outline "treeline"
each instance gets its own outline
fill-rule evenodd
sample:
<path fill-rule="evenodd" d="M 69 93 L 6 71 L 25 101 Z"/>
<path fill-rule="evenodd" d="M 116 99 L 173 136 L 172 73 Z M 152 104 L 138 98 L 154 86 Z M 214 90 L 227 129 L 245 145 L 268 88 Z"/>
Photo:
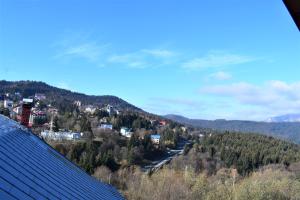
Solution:
<path fill-rule="evenodd" d="M 214 134 L 211 136 L 204 137 L 204 139 L 198 143 L 201 151 L 205 152 L 209 152 L 210 158 L 218 157 L 222 162 L 225 167 L 233 167 L 237 168 L 238 172 L 243 175 L 247 174 L 252 171 L 264 165 L 273 164 L 282 164 L 288 166 L 292 163 L 300 160 L 300 146 L 289 142 L 262 135 L 254 134 L 232 133 L 227 132 L 223 134 Z"/>

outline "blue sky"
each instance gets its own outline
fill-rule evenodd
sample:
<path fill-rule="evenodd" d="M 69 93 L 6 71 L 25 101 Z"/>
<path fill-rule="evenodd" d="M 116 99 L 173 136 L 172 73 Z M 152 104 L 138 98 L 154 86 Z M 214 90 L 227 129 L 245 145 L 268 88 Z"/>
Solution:
<path fill-rule="evenodd" d="M 190 0 L 184 1 L 166 0 L 41 0 L 0 0 L 0 79 L 11 80 L 38 80 L 56 86 L 88 94 L 99 95 L 109 94 L 118 96 L 147 111 L 159 114 L 179 114 L 193 118 L 216 119 L 220 118 L 234 119 L 264 120 L 269 117 L 283 114 L 300 112 L 300 34 L 281 1 L 237 0 Z"/>

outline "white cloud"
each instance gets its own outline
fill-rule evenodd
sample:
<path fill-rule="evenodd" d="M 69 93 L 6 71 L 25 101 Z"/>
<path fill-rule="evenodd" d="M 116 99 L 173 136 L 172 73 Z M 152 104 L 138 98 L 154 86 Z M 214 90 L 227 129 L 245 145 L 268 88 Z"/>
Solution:
<path fill-rule="evenodd" d="M 176 55 L 176 53 L 172 51 L 163 49 L 145 49 L 141 51 L 144 52 L 155 57 L 165 58 L 172 57 Z"/>
<path fill-rule="evenodd" d="M 211 78 L 218 80 L 228 80 L 232 78 L 232 75 L 226 72 L 220 71 L 215 73 L 214 73 L 210 75 L 210 79 Z"/>
<path fill-rule="evenodd" d="M 143 105 L 143 109 L 148 111 L 162 115 L 171 114 L 176 114 L 186 116 L 193 118 L 193 117 L 200 116 L 204 109 L 205 110 L 208 106 L 203 102 L 184 98 L 170 98 L 154 97 L 156 98 L 152 98 L 148 99 L 148 103 L 144 106 Z"/>
<path fill-rule="evenodd" d="M 86 33 L 76 33 L 78 34 L 71 32 L 73 33 L 66 33 L 66 36 L 55 42 L 52 46 L 52 47 L 56 49 L 56 54 L 54 58 L 65 61 L 71 61 L 75 59 L 80 59 L 85 60 L 85 61 L 94 63 L 99 64 L 102 62 L 103 58 L 108 51 L 108 49 L 110 45 L 108 44 L 101 44 L 95 40 L 94 40 L 90 38 L 90 34 Z"/>
<path fill-rule="evenodd" d="M 63 47 L 60 51 L 56 56 L 58 58 L 73 58 L 77 57 L 78 58 L 82 58 L 87 60 L 93 62 L 97 61 L 100 57 L 102 49 L 100 48 L 104 48 L 97 45 L 98 44 L 88 43 L 81 43 L 79 44 L 72 45 L 64 47 Z"/>
<path fill-rule="evenodd" d="M 192 107 L 198 107 L 198 108 L 203 106 L 203 103 L 202 103 L 198 101 L 182 98 L 151 98 L 150 100 L 154 102 L 157 102 L 165 104 L 182 105 Z"/>
<path fill-rule="evenodd" d="M 112 52 L 112 48 L 110 44 L 101 44 L 94 40 L 90 39 L 90 36 L 85 34 L 78 34 L 72 35 L 56 42 L 53 46 L 57 52 L 55 58 L 60 60 L 67 61 L 71 61 L 74 59 L 84 59 L 84 60 L 95 64 L 99 66 L 118 66 L 122 66 L 130 68 L 140 68 L 157 67 L 169 65 L 170 63 L 174 63 L 175 59 L 172 58 L 178 54 L 170 50 L 158 48 L 154 49 L 141 49 L 133 52 L 117 54 Z"/>
<path fill-rule="evenodd" d="M 223 85 L 218 85 L 208 86 L 201 88 L 200 92 L 201 94 L 212 95 L 219 97 L 224 97 L 229 102 L 237 107 L 246 107 L 247 112 L 255 112 L 258 117 L 259 115 L 264 119 L 273 115 L 278 115 L 290 113 L 295 113 L 300 112 L 300 82 L 288 83 L 281 81 L 276 80 L 272 80 L 264 83 L 265 84 L 258 85 L 242 82 Z M 255 109 L 252 109 L 254 105 Z"/>
<path fill-rule="evenodd" d="M 113 55 L 108 58 L 108 63 L 112 64 L 116 63 L 117 64 L 122 64 L 128 66 L 126 67 L 135 68 L 143 68 L 147 67 L 148 64 L 144 62 L 144 57 L 140 56 L 139 55 L 135 53 L 130 53 L 132 54 Z"/>
<path fill-rule="evenodd" d="M 76 34 L 72 33 L 67 33 L 69 36 L 57 41 L 53 46 L 57 50 L 55 57 L 57 59 L 65 61 L 72 61 L 75 59 L 81 59 L 99 66 L 116 67 L 138 68 L 142 69 L 147 68 L 171 66 L 181 67 L 190 70 L 194 70 L 211 67 L 219 67 L 247 63 L 253 61 L 254 59 L 248 56 L 226 53 L 219 51 L 211 51 L 206 55 L 202 57 L 191 58 L 189 55 L 163 48 L 143 48 L 132 52 L 116 53 L 111 44 L 104 43 L 100 43 L 95 38 L 91 40 L 91 34 L 86 33 L 84 34 L 80 33 Z M 214 75 L 215 78 L 221 80 L 229 79 L 231 75 L 220 72 Z"/>
<path fill-rule="evenodd" d="M 240 55 L 226 53 L 214 51 L 209 52 L 206 56 L 198 58 L 186 59 L 187 55 L 182 54 L 172 51 L 165 49 L 143 49 L 135 52 L 120 54 L 111 55 L 107 60 L 110 63 L 119 63 L 131 68 L 143 68 L 165 66 L 174 64 L 188 70 L 196 70 L 204 68 L 213 67 L 220 67 L 232 65 L 242 64 L 254 61 L 255 59 L 248 56 L 244 56 Z M 230 74 L 224 72 L 220 72 L 214 75 L 216 79 L 224 80 L 226 79 L 230 79 Z"/>
<path fill-rule="evenodd" d="M 112 55 L 108 57 L 107 62 L 111 64 L 122 64 L 127 67 L 132 68 L 141 68 L 156 67 L 168 65 L 172 62 L 172 58 L 175 54 L 176 53 L 168 50 L 160 49 L 143 49 L 138 51 L 130 53 L 116 55 Z"/>
<path fill-rule="evenodd" d="M 207 68 L 221 67 L 235 65 L 247 63 L 254 61 L 255 59 L 251 57 L 235 54 L 226 53 L 213 51 L 213 52 L 208 53 L 206 56 L 195 58 L 188 60 L 182 64 L 182 67 L 189 70 L 197 70 Z"/>

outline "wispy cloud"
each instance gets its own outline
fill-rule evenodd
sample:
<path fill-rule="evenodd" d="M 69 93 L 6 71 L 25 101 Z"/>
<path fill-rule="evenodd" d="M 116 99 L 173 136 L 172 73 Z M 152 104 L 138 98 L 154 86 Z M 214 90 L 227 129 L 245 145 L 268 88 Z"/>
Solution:
<path fill-rule="evenodd" d="M 150 63 L 146 63 L 144 57 L 136 53 L 129 53 L 131 54 L 114 55 L 110 56 L 107 60 L 109 64 L 121 64 L 126 66 L 130 68 L 144 68 L 149 67 Z"/>
<path fill-rule="evenodd" d="M 222 52 L 212 51 L 206 55 L 202 57 L 199 57 L 193 58 L 184 62 L 183 62 L 182 66 L 184 69 L 191 70 L 197 70 L 207 68 L 222 67 L 248 63 L 253 61 L 257 59 L 254 58 L 249 56 L 247 56 L 236 54 L 226 53 Z"/>
<path fill-rule="evenodd" d="M 209 75 L 209 79 L 210 78 L 217 80 L 228 80 L 232 78 L 232 75 L 230 73 L 222 71 L 219 71 L 215 73 Z"/>
<path fill-rule="evenodd" d="M 89 34 L 85 34 L 81 33 L 76 34 L 72 33 L 68 33 L 66 37 L 62 38 L 54 43 L 53 48 L 57 49 L 54 58 L 57 59 L 65 61 L 70 61 L 79 59 L 96 64 L 99 64 L 103 59 L 103 58 L 108 51 L 110 45 L 108 44 L 103 44 L 91 39 L 90 38 Z"/>
<path fill-rule="evenodd" d="M 102 49 L 106 46 L 100 46 L 96 44 L 87 42 L 88 43 L 81 43 L 63 47 L 60 51 L 56 56 L 56 58 L 65 58 L 69 59 L 74 58 L 82 58 L 88 60 L 86 61 L 94 62 L 98 60 L 99 59 L 102 52 Z"/>
<path fill-rule="evenodd" d="M 242 82 L 223 85 L 219 85 L 207 86 L 200 89 L 200 93 L 204 95 L 213 95 L 219 97 L 226 97 L 231 104 L 236 104 L 236 107 L 240 107 L 237 104 L 244 107 L 251 106 L 249 107 L 255 106 L 256 113 L 257 117 L 259 114 L 265 118 L 269 116 L 290 113 L 295 113 L 299 112 L 300 108 L 300 95 L 298 91 L 300 90 L 300 82 L 288 83 L 282 81 L 276 80 L 272 80 L 260 85 L 251 84 L 246 82 Z M 247 111 L 251 112 L 251 109 Z"/>
<path fill-rule="evenodd" d="M 198 101 L 188 99 L 184 98 L 160 98 L 156 97 L 158 98 L 151 98 L 150 100 L 155 102 L 159 102 L 165 104 L 182 105 L 187 106 L 198 107 L 198 108 L 204 104 Z"/>
<path fill-rule="evenodd" d="M 227 53 L 223 51 L 210 51 L 205 56 L 192 58 L 191 56 L 183 52 L 174 51 L 167 48 L 143 48 L 128 52 L 118 52 L 112 44 L 99 42 L 95 37 L 91 37 L 91 34 L 79 34 L 68 33 L 68 37 L 63 38 L 59 40 L 53 45 L 56 50 L 55 58 L 64 61 L 71 61 L 79 59 L 92 63 L 98 66 L 117 67 L 137 68 L 139 69 L 173 66 L 187 70 L 196 70 L 206 68 L 227 66 L 247 63 L 255 60 L 253 57 L 236 54 Z M 230 77 L 222 71 L 221 73 L 213 75 L 217 79 L 227 79 Z"/>
<path fill-rule="evenodd" d="M 150 55 L 155 56 L 153 57 L 166 58 L 172 57 L 178 54 L 174 52 L 169 50 L 163 49 L 143 49 L 142 52 L 143 52 Z"/>
<path fill-rule="evenodd" d="M 176 55 L 176 53 L 172 51 L 164 49 L 143 49 L 138 51 L 130 53 L 122 54 L 112 55 L 107 59 L 108 63 L 113 64 L 121 64 L 127 67 L 132 68 L 142 68 L 157 67 L 169 65 L 172 60 L 172 57 Z"/>
<path fill-rule="evenodd" d="M 201 114 L 201 112 L 207 108 L 206 104 L 203 102 L 189 99 L 185 98 L 170 98 L 154 97 L 148 99 L 148 103 L 144 106 L 143 105 L 143 109 L 159 114 L 163 115 L 170 114 L 175 114 L 182 115 L 190 117 L 194 117 L 202 115 Z"/>

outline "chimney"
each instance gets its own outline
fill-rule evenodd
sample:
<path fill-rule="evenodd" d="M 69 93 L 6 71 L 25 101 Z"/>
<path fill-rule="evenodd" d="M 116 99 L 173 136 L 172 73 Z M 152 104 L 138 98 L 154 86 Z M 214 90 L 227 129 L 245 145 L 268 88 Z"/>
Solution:
<path fill-rule="evenodd" d="M 21 121 L 21 125 L 23 125 L 27 127 L 29 126 L 29 120 L 31 112 L 31 108 L 33 107 L 33 99 L 24 99 L 26 98 L 23 99 L 22 110 Z"/>

